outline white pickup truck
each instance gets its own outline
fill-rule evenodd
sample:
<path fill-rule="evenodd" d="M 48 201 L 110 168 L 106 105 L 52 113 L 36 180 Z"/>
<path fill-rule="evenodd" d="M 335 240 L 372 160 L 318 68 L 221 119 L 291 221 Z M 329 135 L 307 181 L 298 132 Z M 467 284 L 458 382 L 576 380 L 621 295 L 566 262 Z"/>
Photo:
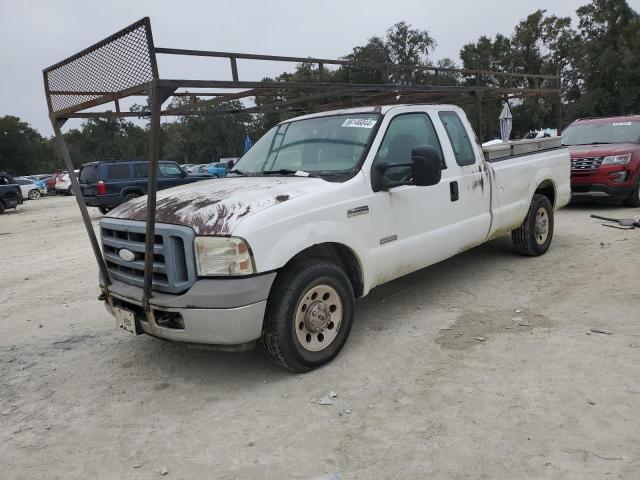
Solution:
<path fill-rule="evenodd" d="M 149 322 L 142 307 L 146 197 L 137 198 L 114 209 L 100 222 L 102 247 L 112 283 L 102 287 L 108 308 L 120 326 L 135 333 L 145 333 L 173 341 L 239 350 L 253 347 L 259 339 L 267 355 L 280 365 L 297 372 L 308 371 L 333 359 L 345 345 L 353 323 L 356 299 L 367 295 L 372 288 L 441 261 L 494 238 L 511 233 L 516 252 L 534 257 L 545 253 L 552 241 L 554 212 L 570 200 L 570 158 L 567 149 L 555 148 L 487 161 L 463 110 L 443 104 L 361 108 L 320 113 L 284 121 L 265 134 L 238 162 L 227 177 L 158 191 L 151 305 L 154 320 Z"/>

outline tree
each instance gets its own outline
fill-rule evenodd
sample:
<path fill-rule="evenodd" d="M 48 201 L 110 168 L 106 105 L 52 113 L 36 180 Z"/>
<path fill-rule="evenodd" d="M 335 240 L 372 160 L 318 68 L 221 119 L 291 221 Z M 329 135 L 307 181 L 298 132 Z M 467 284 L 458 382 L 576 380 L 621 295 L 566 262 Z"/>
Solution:
<path fill-rule="evenodd" d="M 577 11 L 581 49 L 576 52 L 576 65 L 579 73 L 574 91 L 577 104 L 576 113 L 582 115 L 604 115 L 636 113 L 640 110 L 640 19 L 638 13 L 631 9 L 625 0 L 593 0 L 590 4 L 580 7 Z"/>
<path fill-rule="evenodd" d="M 5 171 L 14 175 L 22 175 L 44 173 L 60 168 L 62 163 L 55 156 L 51 145 L 36 131 L 17 117 L 11 116 L 0 117 L 0 171 Z"/>

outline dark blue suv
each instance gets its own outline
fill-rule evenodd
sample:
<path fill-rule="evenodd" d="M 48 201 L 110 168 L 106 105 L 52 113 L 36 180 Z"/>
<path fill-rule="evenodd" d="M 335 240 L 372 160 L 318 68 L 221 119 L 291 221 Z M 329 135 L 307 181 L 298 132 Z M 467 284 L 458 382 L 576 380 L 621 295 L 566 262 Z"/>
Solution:
<path fill-rule="evenodd" d="M 80 169 L 79 180 L 81 191 L 87 205 L 99 208 L 103 214 L 117 206 L 139 196 L 146 195 L 149 169 L 149 162 L 142 160 L 121 160 L 119 161 L 101 161 L 84 164 Z M 159 164 L 158 181 L 158 190 L 195 182 L 200 180 L 211 179 L 210 176 L 187 175 L 176 162 L 160 160 Z"/>

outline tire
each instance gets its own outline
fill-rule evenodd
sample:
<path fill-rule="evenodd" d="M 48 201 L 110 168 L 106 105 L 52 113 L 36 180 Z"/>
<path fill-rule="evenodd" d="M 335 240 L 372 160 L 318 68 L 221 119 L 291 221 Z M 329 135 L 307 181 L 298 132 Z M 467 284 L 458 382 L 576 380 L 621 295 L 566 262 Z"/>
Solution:
<path fill-rule="evenodd" d="M 521 255 L 530 256 L 539 256 L 544 254 L 548 250 L 552 240 L 554 228 L 554 217 L 553 206 L 546 196 L 539 194 L 534 194 L 528 213 L 522 225 L 517 229 L 512 231 L 512 241 L 515 251 Z"/>
<path fill-rule="evenodd" d="M 308 259 L 293 264 L 279 273 L 272 287 L 267 304 L 267 310 L 261 343 L 268 358 L 277 364 L 294 372 L 300 373 L 307 372 L 327 363 L 337 356 L 346 342 L 352 327 L 355 305 L 355 300 L 352 286 L 345 272 L 333 263 L 319 259 Z"/>
<path fill-rule="evenodd" d="M 106 215 L 111 209 L 107 207 L 98 207 L 99 210 L 101 214 Z"/>
<path fill-rule="evenodd" d="M 33 189 L 28 192 L 28 198 L 31 200 L 36 200 L 40 198 L 41 196 L 41 195 L 40 191 L 36 189 Z"/>
<path fill-rule="evenodd" d="M 640 173 L 639 175 L 638 181 L 635 188 L 628 198 L 623 202 L 625 207 L 629 207 L 636 208 L 640 207 Z"/>
<path fill-rule="evenodd" d="M 5 208 L 3 203 L 4 202 L 0 201 L 0 215 L 4 213 L 5 212 Z"/>
<path fill-rule="evenodd" d="M 68 195 L 74 195 L 73 186 L 69 186 L 71 187 L 68 187 L 67 192 Z"/>
<path fill-rule="evenodd" d="M 140 194 L 136 193 L 129 193 L 129 194 L 124 195 L 122 203 L 125 203 L 135 198 L 141 197 L 140 196 Z"/>

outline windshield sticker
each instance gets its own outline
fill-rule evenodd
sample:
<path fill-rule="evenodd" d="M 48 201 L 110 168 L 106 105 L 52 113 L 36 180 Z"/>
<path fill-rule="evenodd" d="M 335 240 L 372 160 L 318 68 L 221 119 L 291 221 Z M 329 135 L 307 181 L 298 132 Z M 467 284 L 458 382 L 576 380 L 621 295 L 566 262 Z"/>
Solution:
<path fill-rule="evenodd" d="M 378 120 L 372 119 L 346 119 L 342 125 L 343 128 L 365 128 L 370 129 L 374 127 L 377 121 Z"/>
<path fill-rule="evenodd" d="M 630 126 L 633 124 L 630 122 L 615 122 L 617 123 L 612 123 L 613 126 Z"/>

